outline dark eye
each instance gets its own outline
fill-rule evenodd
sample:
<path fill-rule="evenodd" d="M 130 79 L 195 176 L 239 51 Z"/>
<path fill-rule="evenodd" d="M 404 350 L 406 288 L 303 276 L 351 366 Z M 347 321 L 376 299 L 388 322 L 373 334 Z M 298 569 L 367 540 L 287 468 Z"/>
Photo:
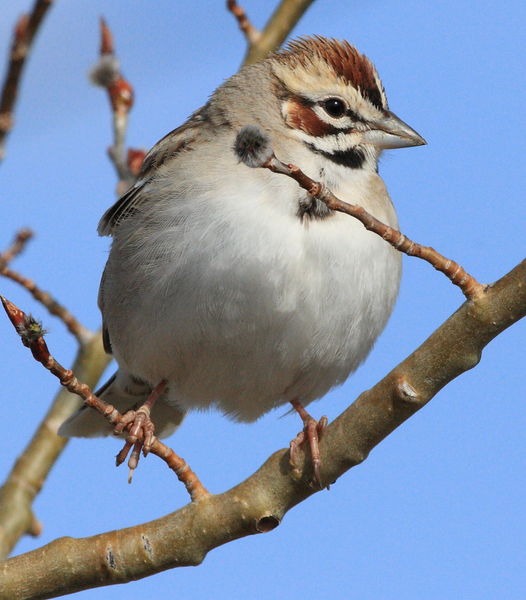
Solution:
<path fill-rule="evenodd" d="M 328 98 L 321 103 L 324 109 L 328 114 L 330 116 L 334 118 L 339 118 L 343 117 L 346 113 L 346 105 L 344 101 L 338 98 Z"/>

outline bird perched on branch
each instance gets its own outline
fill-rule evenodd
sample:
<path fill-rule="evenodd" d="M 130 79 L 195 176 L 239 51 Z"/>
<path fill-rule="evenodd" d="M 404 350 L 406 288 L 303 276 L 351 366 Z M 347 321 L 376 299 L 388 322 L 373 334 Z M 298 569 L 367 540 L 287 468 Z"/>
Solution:
<path fill-rule="evenodd" d="M 171 434 L 187 410 L 215 407 L 237 421 L 251 422 L 275 407 L 290 404 L 299 412 L 305 428 L 291 444 L 292 463 L 299 444 L 309 441 L 316 480 L 321 484 L 318 438 L 326 421 L 316 422 L 303 408 L 346 379 L 367 356 L 391 313 L 399 288 L 401 258 L 398 252 L 351 217 L 331 211 L 321 202 L 312 198 L 291 179 L 243 164 L 237 133 L 252 124 L 269 138 L 276 157 L 299 166 L 307 175 L 326 184 L 338 198 L 360 205 L 389 226 L 397 227 L 396 213 L 377 168 L 382 149 L 424 145 L 424 139 L 389 110 L 383 85 L 373 64 L 347 42 L 309 36 L 295 41 L 257 64 L 243 68 L 215 91 L 207 104 L 155 145 L 146 157 L 136 183 L 102 217 L 98 233 L 114 238 L 100 287 L 99 304 L 102 313 L 105 349 L 115 356 L 119 369 L 100 391 L 101 397 L 123 411 L 130 409 L 142 413 L 139 429 L 150 412 L 158 436 Z M 111 432 L 102 417 L 83 408 L 62 426 L 60 435 L 90 437 Z M 137 413 L 131 413 L 124 433 L 135 426 Z M 144 429 L 146 451 L 154 432 Z"/>

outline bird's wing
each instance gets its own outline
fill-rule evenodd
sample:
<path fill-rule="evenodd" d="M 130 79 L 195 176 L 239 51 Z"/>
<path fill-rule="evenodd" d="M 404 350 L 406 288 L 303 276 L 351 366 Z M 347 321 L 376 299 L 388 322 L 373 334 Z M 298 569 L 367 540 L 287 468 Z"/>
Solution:
<path fill-rule="evenodd" d="M 197 111 L 181 126 L 165 136 L 149 151 L 144 160 L 136 182 L 132 186 L 117 202 L 106 211 L 99 222 L 98 233 L 103 236 L 112 235 L 114 231 L 126 218 L 134 213 L 138 205 L 145 201 L 147 195 L 142 193 L 161 167 L 168 161 L 176 157 L 180 152 L 190 150 L 199 132 L 199 127 L 206 118 L 207 105 Z"/>

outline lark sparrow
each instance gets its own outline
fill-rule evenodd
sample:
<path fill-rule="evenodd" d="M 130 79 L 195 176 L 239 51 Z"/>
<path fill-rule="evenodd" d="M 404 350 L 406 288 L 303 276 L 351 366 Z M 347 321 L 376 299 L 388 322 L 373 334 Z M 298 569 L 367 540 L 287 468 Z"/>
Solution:
<path fill-rule="evenodd" d="M 323 181 L 339 198 L 358 204 L 389 225 L 397 227 L 397 216 L 377 168 L 382 149 L 424 145 L 423 138 L 389 111 L 383 86 L 373 64 L 348 43 L 314 36 L 300 39 L 255 65 L 245 67 L 216 90 L 207 104 L 155 145 L 146 157 L 136 184 L 102 216 L 98 233 L 114 237 L 100 288 L 99 305 L 102 312 L 105 348 L 115 356 L 119 369 L 99 393 L 120 410 L 138 407 L 159 382 L 168 382 L 152 413 L 157 435 L 166 437 L 179 423 L 186 410 L 216 407 L 237 421 L 251 422 L 273 408 L 292 402 L 297 411 L 342 382 L 363 362 L 389 317 L 398 292 L 401 267 L 400 254 L 349 216 L 330 212 L 325 205 L 311 199 L 292 180 L 262 169 L 252 169 L 240 162 L 233 149 L 237 132 L 246 125 L 256 125 L 270 137 L 276 157 L 299 166 L 312 178 Z M 96 436 L 110 433 L 109 427 L 98 414 L 84 409 L 61 426 L 60 435 Z"/>

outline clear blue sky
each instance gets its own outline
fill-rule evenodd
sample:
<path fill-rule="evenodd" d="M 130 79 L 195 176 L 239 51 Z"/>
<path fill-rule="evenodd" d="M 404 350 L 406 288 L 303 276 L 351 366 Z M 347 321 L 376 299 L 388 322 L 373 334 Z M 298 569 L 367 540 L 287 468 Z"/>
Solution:
<path fill-rule="evenodd" d="M 499 336 L 486 350 L 479 366 L 444 389 L 430 404 L 376 448 L 365 463 L 349 472 L 328 492 L 319 493 L 289 513 L 277 531 L 241 540 L 211 552 L 199 568 L 174 570 L 128 585 L 82 592 L 80 598 L 125 600 L 142 597 L 200 599 L 348 598 L 413 600 L 524 598 L 526 557 L 524 365 L 526 322 Z M 56 2 L 40 35 L 26 74 L 6 161 L 0 166 L 0 244 L 6 246 L 17 228 L 30 225 L 39 235 L 15 266 L 57 295 L 90 328 L 100 324 L 95 297 L 109 242 L 94 232 L 100 215 L 114 200 L 115 176 L 104 152 L 110 141 L 110 120 L 105 94 L 89 85 L 85 75 L 98 53 L 98 16 L 104 14 L 114 32 L 124 71 L 137 89 L 129 134 L 130 145 L 148 147 L 203 103 L 214 88 L 238 68 L 245 44 L 222 1 L 207 2 L 79 0 Z M 407 234 L 458 260 L 484 283 L 496 280 L 525 256 L 525 37 L 526 9 L 523 2 L 467 1 L 350 2 L 346 0 L 317 0 L 293 34 L 319 34 L 348 39 L 373 59 L 382 77 L 393 110 L 428 139 L 428 147 L 387 152 L 380 166 Z M 132 487 L 126 483 L 126 470 L 112 467 L 118 441 L 74 441 L 67 447 L 34 507 L 45 528 L 40 540 L 23 539 L 16 551 L 27 551 L 62 535 L 84 536 L 143 522 L 175 510 L 187 501 L 184 489 L 154 456 L 143 462 Z M 460 292 L 428 265 L 405 258 L 401 295 L 387 329 L 364 366 L 345 385 L 310 407 L 315 415 L 334 416 L 421 343 L 463 301 Z M 275 411 L 253 425 L 235 425 L 216 413 L 192 414 L 169 443 L 187 459 L 211 491 L 222 492 L 252 473 L 272 451 L 285 446 L 298 429 L 298 420 Z M 57 387 L 54 379 L 32 360 L 4 318 L 0 318 L 3 434 L 0 438 L 0 475 L 6 473 L 40 419 Z M 0 292 L 45 321 L 48 342 L 57 358 L 68 365 L 76 347 L 62 326 L 16 286 L 0 280 Z M 5 2 L 0 27 L 0 56 L 5 56 L 11 24 L 31 0 Z M 244 1 L 256 25 L 263 24 L 273 2 Z"/>

